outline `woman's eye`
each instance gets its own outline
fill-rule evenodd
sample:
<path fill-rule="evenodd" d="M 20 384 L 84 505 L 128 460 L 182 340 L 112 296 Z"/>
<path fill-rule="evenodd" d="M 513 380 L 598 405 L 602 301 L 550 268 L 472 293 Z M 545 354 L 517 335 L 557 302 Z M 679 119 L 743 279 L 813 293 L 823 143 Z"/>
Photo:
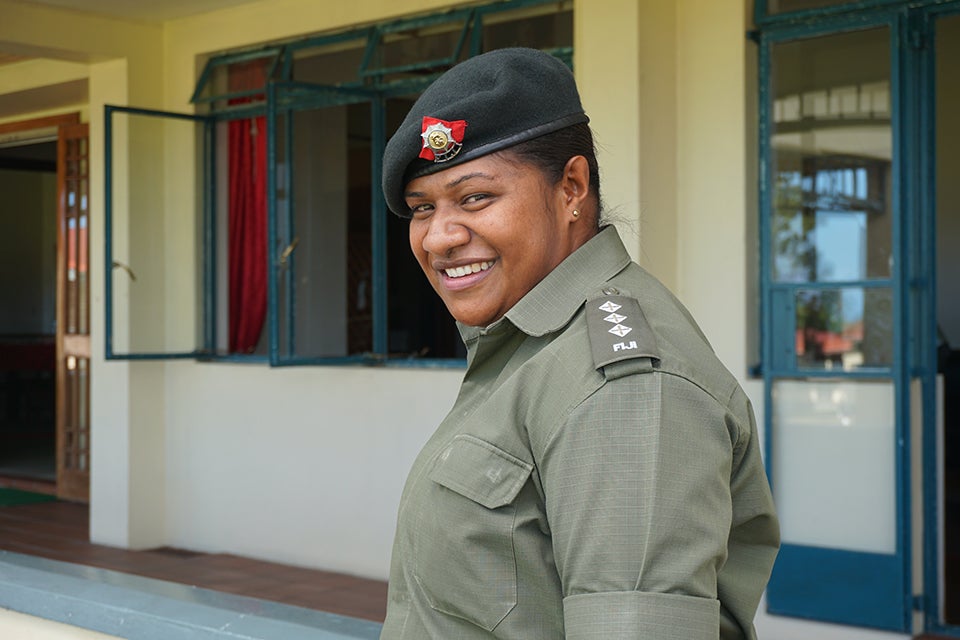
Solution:
<path fill-rule="evenodd" d="M 432 210 L 432 206 L 425 203 L 419 204 L 411 205 L 409 211 L 412 216 L 423 215 L 427 213 Z"/>
<path fill-rule="evenodd" d="M 467 196 L 464 200 L 464 204 L 475 204 L 487 198 L 489 196 L 486 194 L 481 194 L 474 194 Z"/>

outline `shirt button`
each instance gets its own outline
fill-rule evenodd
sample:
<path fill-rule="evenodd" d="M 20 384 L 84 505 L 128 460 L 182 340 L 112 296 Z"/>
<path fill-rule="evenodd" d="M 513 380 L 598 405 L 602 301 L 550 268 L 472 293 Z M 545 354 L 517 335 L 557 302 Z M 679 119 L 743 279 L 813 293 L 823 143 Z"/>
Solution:
<path fill-rule="evenodd" d="M 619 295 L 619 290 L 613 287 L 607 287 L 602 290 L 603 295 Z"/>

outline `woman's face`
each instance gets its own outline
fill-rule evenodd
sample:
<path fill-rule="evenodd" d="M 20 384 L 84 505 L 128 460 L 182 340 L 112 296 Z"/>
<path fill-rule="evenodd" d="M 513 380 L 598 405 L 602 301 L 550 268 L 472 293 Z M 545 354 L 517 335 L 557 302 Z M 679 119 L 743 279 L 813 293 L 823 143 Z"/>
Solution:
<path fill-rule="evenodd" d="M 502 154 L 491 154 L 412 181 L 407 185 L 405 197 L 412 214 L 409 231 L 411 248 L 428 279 L 456 320 L 468 325 L 485 327 L 500 318 L 578 246 L 573 224 L 588 224 L 573 217 L 570 193 L 562 184 L 549 185 L 538 169 Z"/>

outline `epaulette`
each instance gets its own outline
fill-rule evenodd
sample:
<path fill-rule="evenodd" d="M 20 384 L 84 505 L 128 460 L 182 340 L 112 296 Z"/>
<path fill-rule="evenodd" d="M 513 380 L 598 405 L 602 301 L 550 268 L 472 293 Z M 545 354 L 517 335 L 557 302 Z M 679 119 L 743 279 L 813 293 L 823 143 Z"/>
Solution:
<path fill-rule="evenodd" d="M 632 374 L 652 371 L 659 363 L 660 357 L 655 336 L 635 298 L 623 295 L 617 288 L 605 287 L 600 294 L 587 300 L 585 309 L 589 339 L 596 369 L 603 371 L 606 378 L 610 379 Z"/>

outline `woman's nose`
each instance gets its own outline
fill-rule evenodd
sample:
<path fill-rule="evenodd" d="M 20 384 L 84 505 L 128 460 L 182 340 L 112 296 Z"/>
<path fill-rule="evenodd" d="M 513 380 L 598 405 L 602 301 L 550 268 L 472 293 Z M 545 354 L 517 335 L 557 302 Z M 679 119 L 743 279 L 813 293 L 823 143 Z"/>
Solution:
<path fill-rule="evenodd" d="M 440 209 L 434 212 L 429 221 L 429 227 L 422 241 L 423 249 L 434 255 L 447 256 L 456 248 L 467 244 L 470 239 L 470 231 L 457 216 Z"/>

